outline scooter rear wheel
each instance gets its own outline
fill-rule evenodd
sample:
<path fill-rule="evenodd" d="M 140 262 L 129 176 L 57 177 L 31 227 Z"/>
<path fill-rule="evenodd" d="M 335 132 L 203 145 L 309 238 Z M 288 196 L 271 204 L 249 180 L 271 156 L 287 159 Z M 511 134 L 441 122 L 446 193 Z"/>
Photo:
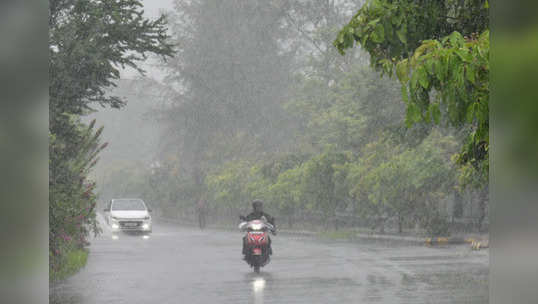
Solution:
<path fill-rule="evenodd" d="M 255 273 L 259 273 L 260 271 L 260 266 L 256 265 L 255 267 L 254 265 L 254 271 Z"/>

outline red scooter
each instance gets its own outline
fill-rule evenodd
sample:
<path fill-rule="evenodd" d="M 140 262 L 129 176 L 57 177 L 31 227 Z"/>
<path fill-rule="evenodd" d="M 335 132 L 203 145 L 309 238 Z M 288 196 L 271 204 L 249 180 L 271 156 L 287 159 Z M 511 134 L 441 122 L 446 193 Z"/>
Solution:
<path fill-rule="evenodd" d="M 260 268 L 268 264 L 270 260 L 269 236 L 267 232 L 270 231 L 274 234 L 275 229 L 273 225 L 269 223 L 265 220 L 261 219 L 262 220 L 243 221 L 239 226 L 240 231 L 246 231 L 246 251 L 245 260 L 250 266 L 254 268 L 254 272 L 259 273 Z M 241 216 L 242 221 L 246 219 Z"/>

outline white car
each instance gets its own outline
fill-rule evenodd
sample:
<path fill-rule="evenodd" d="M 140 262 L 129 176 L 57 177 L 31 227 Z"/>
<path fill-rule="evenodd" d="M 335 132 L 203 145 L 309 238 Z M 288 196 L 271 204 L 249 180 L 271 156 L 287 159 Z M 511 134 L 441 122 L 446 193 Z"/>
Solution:
<path fill-rule="evenodd" d="M 106 208 L 104 209 L 105 213 L 105 219 L 113 232 L 120 231 L 135 231 L 147 233 L 152 233 L 152 225 L 150 213 L 151 211 L 141 199 L 123 199 L 113 199 L 109 201 Z"/>

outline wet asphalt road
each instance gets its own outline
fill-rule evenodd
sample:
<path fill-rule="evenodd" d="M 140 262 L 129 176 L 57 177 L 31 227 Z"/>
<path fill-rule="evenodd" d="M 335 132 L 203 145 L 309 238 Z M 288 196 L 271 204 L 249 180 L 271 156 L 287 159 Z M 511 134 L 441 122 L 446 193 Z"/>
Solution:
<path fill-rule="evenodd" d="M 64 282 L 57 284 L 50 289 L 50 303 L 61 304 L 142 303 L 146 304 L 187 303 L 488 303 L 488 291 L 489 251 L 472 251 L 466 246 L 453 246 L 441 248 L 431 248 L 384 241 L 332 241 L 279 234 L 273 238 L 274 255 L 270 264 L 263 268 L 261 274 L 254 274 L 247 264 L 240 259 L 241 233 L 207 230 L 203 231 L 170 224 L 155 223 L 153 233 L 148 239 L 138 235 L 120 235 L 115 240 L 107 230 L 92 242 L 87 266 L 77 274 Z"/>

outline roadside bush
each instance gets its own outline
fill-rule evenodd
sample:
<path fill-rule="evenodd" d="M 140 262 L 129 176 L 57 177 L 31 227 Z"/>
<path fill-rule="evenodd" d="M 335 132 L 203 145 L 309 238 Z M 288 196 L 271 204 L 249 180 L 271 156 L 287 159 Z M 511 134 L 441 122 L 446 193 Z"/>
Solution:
<path fill-rule="evenodd" d="M 79 270 L 86 265 L 87 261 L 88 253 L 88 249 L 73 249 L 66 252 L 62 258 L 58 262 L 61 267 L 56 268 L 49 272 L 49 277 L 51 281 L 57 281 L 62 280 L 74 274 Z"/>
<path fill-rule="evenodd" d="M 439 211 L 435 210 L 428 215 L 423 218 L 422 222 L 422 226 L 426 229 L 426 233 L 431 237 L 437 237 L 441 236 L 448 237 L 450 234 L 450 224 L 445 216 L 441 215 Z"/>

